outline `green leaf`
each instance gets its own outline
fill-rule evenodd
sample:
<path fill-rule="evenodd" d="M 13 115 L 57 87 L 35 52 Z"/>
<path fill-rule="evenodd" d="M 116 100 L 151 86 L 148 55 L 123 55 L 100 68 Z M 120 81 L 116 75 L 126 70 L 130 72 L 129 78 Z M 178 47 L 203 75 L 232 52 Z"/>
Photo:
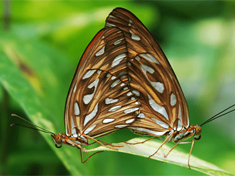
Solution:
<path fill-rule="evenodd" d="M 45 43 L 32 39 L 30 42 L 11 33 L 2 35 L 0 30 L 1 39 L 0 40 L 0 82 L 3 86 L 13 98 L 24 110 L 32 122 L 37 125 L 54 132 L 63 132 L 62 128 L 64 127 L 63 120 L 57 120 L 59 119 L 63 119 L 63 109 L 58 109 L 58 107 L 62 107 L 65 101 L 67 89 L 68 89 L 70 80 L 66 79 L 66 72 L 57 69 L 57 67 L 61 68 L 65 67 L 67 69 L 71 68 L 67 58 L 61 53 Z M 55 148 L 50 135 L 44 133 L 43 135 L 48 143 L 59 157 L 70 172 L 75 175 L 82 175 L 85 171 L 78 162 L 80 162 L 78 157 L 75 158 L 71 148 L 64 147 L 59 150 Z M 60 95 L 62 91 L 64 96 Z M 59 81 L 63 79 L 63 82 Z"/>
<path fill-rule="evenodd" d="M 146 143 L 132 145 L 124 143 L 124 142 L 112 144 L 118 146 L 124 146 L 122 147 L 116 147 L 114 148 L 118 150 L 115 150 L 102 146 L 100 146 L 96 148 L 88 150 L 88 152 L 101 151 L 114 151 L 136 155 L 148 158 L 151 155 L 161 146 L 162 142 L 150 141 L 144 142 Z M 170 154 L 165 158 L 164 156 L 169 152 L 171 148 L 166 145 L 162 145 L 164 146 L 158 151 L 159 152 L 150 158 L 152 159 L 168 163 L 177 165 L 188 168 L 188 154 L 182 152 L 176 149 L 172 150 Z M 227 175 L 233 175 L 223 170 L 214 165 L 191 155 L 190 158 L 190 165 L 191 169 L 210 175 L 214 176 L 217 175 L 221 176 L 222 175 L 226 176 Z M 130 140 L 129 139 L 128 143 L 136 143 L 141 142 L 145 139 L 137 138 L 135 138 Z"/>

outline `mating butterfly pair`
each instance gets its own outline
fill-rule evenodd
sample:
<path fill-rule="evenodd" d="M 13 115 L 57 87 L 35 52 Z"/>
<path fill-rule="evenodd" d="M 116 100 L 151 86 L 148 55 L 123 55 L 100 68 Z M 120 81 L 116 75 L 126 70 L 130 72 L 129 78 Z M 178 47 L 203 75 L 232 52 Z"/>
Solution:
<path fill-rule="evenodd" d="M 136 16 L 127 10 L 122 8 L 116 8 L 107 16 L 105 27 L 98 32 L 86 49 L 79 63 L 68 93 L 65 110 L 65 124 L 66 134 L 55 134 L 43 129 L 43 131 L 51 133 L 56 146 L 59 148 L 64 143 L 79 148 L 81 152 L 86 150 L 81 146 L 89 144 L 87 139 L 91 139 L 103 145 L 100 141 L 94 138 L 106 135 L 123 128 L 128 128 L 136 133 L 144 135 L 151 135 L 155 137 L 166 135 L 164 142 L 152 156 L 167 142 L 173 141 L 177 144 L 170 150 L 168 154 L 180 143 L 192 143 L 191 149 L 189 154 L 188 165 L 190 168 L 189 161 L 194 143 L 194 140 L 184 142 L 180 142 L 193 136 L 196 140 L 200 139 L 201 126 L 223 115 L 223 111 L 200 125 L 193 126 L 189 125 L 189 116 L 187 103 L 177 79 L 166 57 L 161 49 L 148 30 Z M 104 146 L 109 147 L 109 145 Z"/>

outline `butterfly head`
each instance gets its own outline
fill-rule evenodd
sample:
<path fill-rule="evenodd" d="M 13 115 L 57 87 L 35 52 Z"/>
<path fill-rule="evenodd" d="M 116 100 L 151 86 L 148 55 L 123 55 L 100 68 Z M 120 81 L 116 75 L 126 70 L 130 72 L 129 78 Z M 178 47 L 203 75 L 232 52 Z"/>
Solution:
<path fill-rule="evenodd" d="M 56 134 L 52 133 L 51 136 L 54 142 L 56 147 L 59 148 L 63 147 L 62 146 L 62 135 L 59 133 Z"/>
<path fill-rule="evenodd" d="M 202 129 L 201 126 L 197 125 L 195 125 L 194 128 L 194 139 L 196 140 L 200 140 L 201 138 L 201 133 Z"/>

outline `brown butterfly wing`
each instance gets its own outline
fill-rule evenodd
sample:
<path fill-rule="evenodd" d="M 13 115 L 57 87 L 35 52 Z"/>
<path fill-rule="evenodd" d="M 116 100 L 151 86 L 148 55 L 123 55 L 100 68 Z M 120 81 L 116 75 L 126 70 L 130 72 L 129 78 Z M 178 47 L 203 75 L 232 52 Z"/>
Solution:
<path fill-rule="evenodd" d="M 128 60 L 131 66 L 128 70 L 128 74 L 130 77 L 130 89 L 136 95 L 137 99 L 141 105 L 140 112 L 136 121 L 130 126 L 133 130 L 139 133 L 157 135 L 162 135 L 171 129 L 171 128 L 179 130 L 189 125 L 189 119 L 187 103 L 175 74 L 162 50 L 148 30 L 136 16 L 127 10 L 122 8 L 116 8 L 111 12 L 106 21 L 106 28 L 115 27 L 119 29 L 123 33 L 126 44 L 126 48 L 128 53 Z"/>
<path fill-rule="evenodd" d="M 75 75 L 71 84 L 67 98 L 65 112 L 65 121 L 66 135 L 76 137 L 83 134 L 83 133 L 92 137 L 96 137 L 101 136 L 130 125 L 134 120 L 140 106 L 133 96 L 129 88 L 129 81 L 127 65 L 127 54 L 126 41 L 121 39 L 125 38 L 118 28 L 109 28 L 100 31 L 97 34 L 88 46 L 83 55 L 77 68 Z M 119 43 L 115 41 L 120 40 Z"/>

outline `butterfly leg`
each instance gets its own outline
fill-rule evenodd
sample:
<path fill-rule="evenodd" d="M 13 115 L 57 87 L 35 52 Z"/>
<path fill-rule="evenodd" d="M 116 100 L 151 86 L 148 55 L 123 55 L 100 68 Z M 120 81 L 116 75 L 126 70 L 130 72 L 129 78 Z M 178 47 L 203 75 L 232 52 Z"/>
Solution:
<path fill-rule="evenodd" d="M 159 135 L 159 139 L 163 141 L 166 140 L 160 136 Z"/>
<path fill-rule="evenodd" d="M 124 141 L 123 142 L 130 145 L 142 144 L 158 136 L 152 136 L 152 137 L 146 140 L 140 142 L 132 143 L 131 143 Z"/>
<path fill-rule="evenodd" d="M 124 146 L 119 146 L 111 144 L 107 142 L 100 139 L 96 141 L 102 141 L 101 142 L 105 143 L 105 145 L 109 145 L 113 147 L 122 147 Z M 86 145 L 92 145 L 98 142 L 96 142 L 95 140 L 95 142 L 88 144 Z"/>
<path fill-rule="evenodd" d="M 88 154 L 86 149 L 81 147 L 78 147 L 81 151 L 87 154 Z"/>
<path fill-rule="evenodd" d="M 93 142 L 86 145 L 92 145 L 98 142 Z M 100 141 L 99 139 L 98 141 Z"/>
<path fill-rule="evenodd" d="M 97 141 L 100 141 L 106 144 L 107 145 L 109 145 L 113 147 L 124 147 L 120 145 L 118 146 L 119 145 L 114 145 L 100 139 Z"/>
<path fill-rule="evenodd" d="M 190 158 L 194 144 L 195 141 L 193 140 L 191 141 L 183 142 L 179 142 L 179 144 L 185 144 L 192 143 L 190 151 L 188 157 L 188 165 L 189 169 L 191 169 L 190 164 Z"/>
<path fill-rule="evenodd" d="M 157 150 L 157 151 L 153 153 L 153 154 L 148 157 L 149 158 L 150 158 L 156 154 L 160 149 L 160 147 L 161 149 L 163 145 L 176 133 L 173 133 L 169 135 L 160 146 Z"/>
<path fill-rule="evenodd" d="M 190 151 L 188 157 L 188 166 L 191 170 L 190 163 L 190 158 L 194 144 L 194 140 L 190 141 L 182 142 L 177 142 L 176 145 L 163 157 L 167 157 L 172 150 L 179 144 L 185 144 L 192 143 Z"/>
<path fill-rule="evenodd" d="M 169 154 L 179 143 L 175 143 L 177 144 L 172 148 L 171 149 L 164 157 L 166 158 Z"/>
<path fill-rule="evenodd" d="M 119 150 L 114 148 L 112 147 L 110 147 L 106 145 L 105 145 L 98 140 L 96 140 L 96 139 L 84 134 L 82 135 L 94 141 L 107 148 L 114 150 Z"/>
<path fill-rule="evenodd" d="M 89 161 L 87 160 L 93 156 L 98 153 L 102 152 L 104 151 L 100 151 L 96 152 L 93 154 L 89 156 L 88 157 L 87 159 L 83 160 L 83 152 L 81 148 L 80 152 L 81 158 L 81 162 L 84 163 L 87 161 Z"/>
<path fill-rule="evenodd" d="M 192 143 L 190 151 L 188 158 L 188 166 L 190 169 L 190 158 L 191 154 L 194 144 L 194 140 L 191 141 Z"/>
<path fill-rule="evenodd" d="M 81 145 L 74 142 L 68 139 L 64 140 L 63 143 L 64 143 L 71 146 L 76 147 L 81 150 L 87 154 L 88 154 L 85 148 L 82 148 Z"/>

